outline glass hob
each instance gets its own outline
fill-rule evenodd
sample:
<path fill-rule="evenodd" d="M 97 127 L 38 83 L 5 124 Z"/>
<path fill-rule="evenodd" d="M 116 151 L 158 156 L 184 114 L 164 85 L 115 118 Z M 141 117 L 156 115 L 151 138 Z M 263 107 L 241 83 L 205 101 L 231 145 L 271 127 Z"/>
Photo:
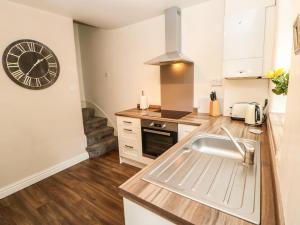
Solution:
<path fill-rule="evenodd" d="M 147 112 L 146 115 L 152 117 L 168 118 L 173 119 L 179 119 L 187 115 L 188 114 L 190 114 L 190 112 L 182 111 L 166 110 L 156 110 L 158 111 L 151 112 Z"/>

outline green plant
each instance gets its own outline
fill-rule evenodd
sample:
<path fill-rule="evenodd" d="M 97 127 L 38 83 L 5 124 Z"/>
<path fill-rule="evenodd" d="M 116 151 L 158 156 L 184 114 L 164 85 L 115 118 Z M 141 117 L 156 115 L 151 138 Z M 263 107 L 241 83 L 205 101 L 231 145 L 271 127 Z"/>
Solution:
<path fill-rule="evenodd" d="M 269 72 L 266 76 L 268 78 L 275 84 L 275 86 L 272 90 L 273 93 L 277 95 L 287 95 L 288 91 L 289 79 L 289 73 L 284 70 L 285 69 L 281 68 L 274 71 Z"/>

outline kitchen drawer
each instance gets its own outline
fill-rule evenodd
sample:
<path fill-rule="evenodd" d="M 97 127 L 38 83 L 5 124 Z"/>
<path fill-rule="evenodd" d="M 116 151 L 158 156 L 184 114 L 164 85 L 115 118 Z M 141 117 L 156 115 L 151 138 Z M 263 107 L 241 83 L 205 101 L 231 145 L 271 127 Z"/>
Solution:
<path fill-rule="evenodd" d="M 188 125 L 183 124 L 179 124 L 178 127 L 178 138 L 179 142 L 181 140 L 196 129 L 197 127 L 198 129 L 198 126 Z"/>
<path fill-rule="evenodd" d="M 140 138 L 141 138 L 141 128 L 139 127 L 140 128 L 134 127 L 128 127 L 120 126 L 122 127 L 118 127 L 118 136 L 121 138 L 128 138 L 136 140 Z"/>
<path fill-rule="evenodd" d="M 131 140 L 131 139 L 124 138 L 120 138 L 119 141 L 119 147 L 120 155 L 124 157 L 136 160 L 140 157 L 141 150 L 141 146 L 140 142 Z"/>
<path fill-rule="evenodd" d="M 122 117 L 118 116 L 117 119 L 117 124 L 118 128 L 127 128 L 129 129 L 138 128 L 140 129 L 141 124 L 140 119 L 127 117 Z"/>

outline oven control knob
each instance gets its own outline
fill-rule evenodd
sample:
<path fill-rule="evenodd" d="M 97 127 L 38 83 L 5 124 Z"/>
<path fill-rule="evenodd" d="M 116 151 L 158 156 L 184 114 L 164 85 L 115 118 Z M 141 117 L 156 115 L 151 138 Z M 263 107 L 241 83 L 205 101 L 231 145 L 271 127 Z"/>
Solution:
<path fill-rule="evenodd" d="M 154 126 L 154 122 L 151 122 L 149 126 L 152 127 Z"/>
<path fill-rule="evenodd" d="M 162 124 L 161 128 L 166 128 L 166 124 Z"/>

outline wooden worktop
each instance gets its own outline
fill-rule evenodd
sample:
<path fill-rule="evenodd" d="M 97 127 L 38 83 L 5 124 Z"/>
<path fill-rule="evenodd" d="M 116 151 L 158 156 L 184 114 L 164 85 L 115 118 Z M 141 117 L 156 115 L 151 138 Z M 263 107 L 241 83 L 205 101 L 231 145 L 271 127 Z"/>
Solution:
<path fill-rule="evenodd" d="M 270 154 L 270 150 L 266 126 L 262 126 L 263 134 L 257 135 L 248 132 L 249 127 L 238 121 L 233 121 L 228 117 L 222 117 L 214 118 L 206 116 L 205 120 L 196 130 L 183 140 L 175 145 L 158 158 L 152 163 L 119 187 L 122 196 L 138 204 L 171 221 L 176 224 L 188 224 L 211 225 L 248 225 L 253 224 L 243 220 L 212 208 L 170 191 L 163 188 L 142 180 L 144 175 L 179 148 L 192 136 L 199 131 L 214 134 L 224 135 L 224 131 L 220 129 L 221 124 L 225 125 L 235 137 L 245 138 L 260 141 L 261 143 L 261 186 L 261 225 L 277 225 L 275 214 L 275 200 L 273 180 L 273 173 L 271 167 Z M 122 114 L 118 115 L 135 117 L 134 113 Z"/>
<path fill-rule="evenodd" d="M 179 119 L 174 119 L 157 117 L 154 115 L 149 115 L 157 110 L 157 108 L 144 110 L 140 110 L 136 108 L 135 108 L 127 110 L 123 111 L 122 111 L 115 114 L 115 115 L 136 118 L 145 119 L 161 121 L 168 122 L 173 122 L 182 124 L 193 125 L 200 125 L 209 121 L 211 117 L 210 118 L 207 114 L 195 113 L 191 113 Z"/>

